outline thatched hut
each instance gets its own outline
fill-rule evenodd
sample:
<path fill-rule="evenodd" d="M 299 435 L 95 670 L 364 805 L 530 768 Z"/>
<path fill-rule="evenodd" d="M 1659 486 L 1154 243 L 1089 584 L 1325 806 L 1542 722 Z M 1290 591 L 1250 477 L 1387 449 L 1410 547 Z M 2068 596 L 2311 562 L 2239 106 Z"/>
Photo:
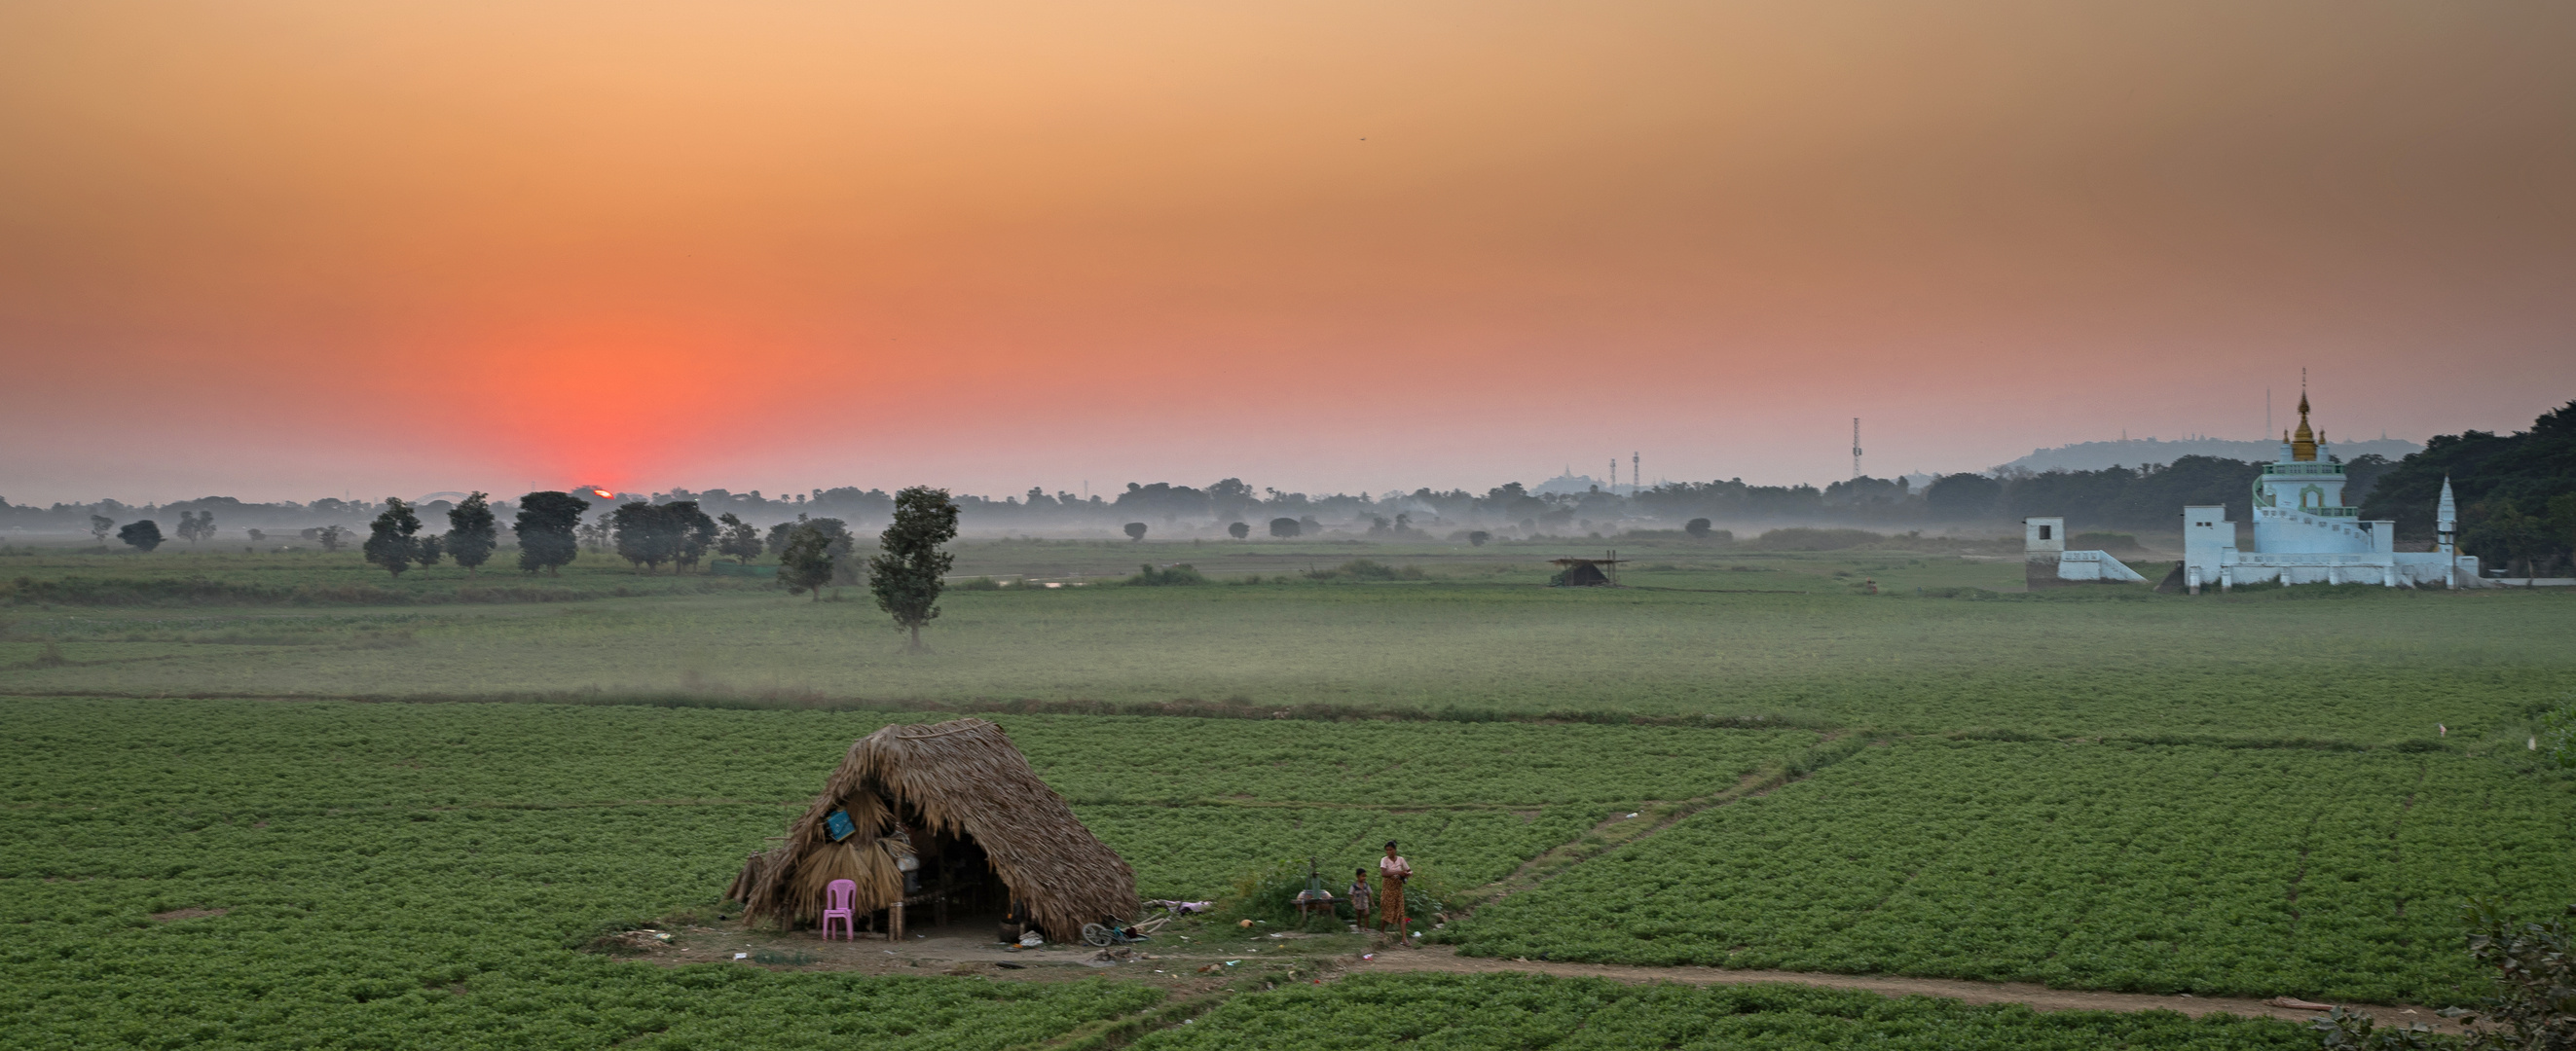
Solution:
<path fill-rule="evenodd" d="M 1615 567 L 1621 560 L 1613 558 L 1595 559 L 1561 558 L 1550 561 L 1561 569 L 1551 581 L 1552 586 L 1577 587 L 1615 586 L 1615 578 L 1604 573 L 1603 567 Z"/>
<path fill-rule="evenodd" d="M 972 718 L 927 725 L 889 725 L 855 742 L 810 808 L 791 824 L 783 844 L 750 856 L 726 896 L 744 904 L 746 916 L 793 926 L 816 920 L 829 882 L 847 877 L 858 885 L 856 908 L 862 918 L 896 905 L 937 904 L 941 912 L 1001 916 L 1017 901 L 1028 919 L 1053 941 L 1075 941 L 1084 925 L 1112 916 L 1132 919 L 1139 907 L 1132 868 L 1083 826 L 1063 799 L 1044 783 L 998 725 Z"/>

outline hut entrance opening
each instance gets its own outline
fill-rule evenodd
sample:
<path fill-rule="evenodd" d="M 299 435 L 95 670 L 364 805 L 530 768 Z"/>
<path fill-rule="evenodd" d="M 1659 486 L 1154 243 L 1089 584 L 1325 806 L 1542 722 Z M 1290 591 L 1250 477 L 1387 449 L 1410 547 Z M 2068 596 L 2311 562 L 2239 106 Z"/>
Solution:
<path fill-rule="evenodd" d="M 988 932 L 1000 923 L 1009 910 L 1013 895 L 981 844 L 961 828 L 927 833 L 928 824 L 914 808 L 904 807 L 904 825 L 912 830 L 919 868 L 910 875 L 918 886 L 905 888 L 910 921 L 940 928 L 956 925 L 979 926 Z"/>

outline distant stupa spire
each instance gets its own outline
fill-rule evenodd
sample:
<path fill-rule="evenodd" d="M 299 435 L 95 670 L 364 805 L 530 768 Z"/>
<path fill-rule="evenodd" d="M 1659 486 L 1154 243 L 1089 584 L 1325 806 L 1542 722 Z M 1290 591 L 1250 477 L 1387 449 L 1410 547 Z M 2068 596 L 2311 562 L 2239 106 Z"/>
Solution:
<path fill-rule="evenodd" d="M 2318 442 L 2309 420 L 2310 408 L 2308 399 L 2303 389 L 2298 407 L 2300 421 L 2291 438 L 2292 460 L 2303 462 L 2314 462 L 2318 457 Z"/>

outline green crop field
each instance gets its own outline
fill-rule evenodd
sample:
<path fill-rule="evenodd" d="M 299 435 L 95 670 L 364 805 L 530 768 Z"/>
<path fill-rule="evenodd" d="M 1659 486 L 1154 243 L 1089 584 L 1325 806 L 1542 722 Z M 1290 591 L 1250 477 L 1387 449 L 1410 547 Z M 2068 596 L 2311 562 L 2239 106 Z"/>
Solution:
<path fill-rule="evenodd" d="M 0 597 L 0 692 L 159 695 L 454 697 L 574 694 L 963 705 L 1016 701 L 1148 705 L 1184 699 L 1373 710 L 1763 716 L 1804 724 L 1931 732 L 1995 728 L 2045 735 L 2181 735 L 2392 742 L 2430 736 L 2438 722 L 2475 735 L 2519 724 L 2532 703 L 2576 689 L 2575 617 L 2557 594 L 2438 594 L 2364 587 L 2293 589 L 2194 599 L 2119 588 L 1985 599 L 1920 597 L 1902 583 L 1862 596 L 1827 573 L 1673 572 L 1675 578 L 1803 576 L 1810 593 L 1548 589 L 1506 573 L 1480 580 L 1461 567 L 1457 578 L 1413 582 L 953 591 L 928 636 L 935 654 L 905 656 L 883 616 L 862 600 L 819 604 L 761 589 L 568 601 L 374 606 L 80 605 Z M 743 580 L 597 573 L 585 578 L 589 596 L 612 578 L 638 589 L 740 588 Z M 1848 556 L 1838 573 L 1894 557 L 1872 552 Z M 1821 568 L 1823 555 L 1782 559 Z"/>
<path fill-rule="evenodd" d="M 2576 604 L 2550 592 L 2448 594 L 2318 587 L 2187 598 L 2122 587 L 2016 595 L 2019 566 L 1928 552 L 1647 551 L 1616 591 L 1547 590 L 1539 549 L 1015 542 L 962 545 L 961 571 L 1086 586 L 953 591 L 913 657 L 856 588 L 818 604 L 739 575 L 638 576 L 589 557 L 558 579 L 434 569 L 393 584 L 345 555 L 8 555 L 0 568 L 0 985 L 0 1046 L 972 1046 L 1022 1046 L 1162 1008 L 1164 992 L 1118 981 L 1027 983 L 625 963 L 584 949 L 600 932 L 707 912 L 738 865 L 805 805 L 851 740 L 887 723 L 987 712 L 1135 870 L 1147 896 L 1204 897 L 1283 861 L 1355 865 L 1396 837 L 1432 882 L 1461 891 L 1561 857 L 1441 936 L 1476 954 L 2031 980 L 2069 987 L 2455 1001 L 2468 993 L 2456 909 L 2468 894 L 2497 894 L 2531 911 L 2576 899 L 2576 795 L 2523 751 L 2536 713 L 2576 693 Z M 2311 1041 L 2285 1024 L 2023 1011 L 1810 990 L 1640 988 L 1517 977 L 1381 976 L 1243 996 L 1143 1043 L 1372 1046 L 1404 1031 L 1434 1046 L 1709 1046 L 2270 1047 Z M 1121 564 L 1195 561 L 1221 582 L 1197 587 L 1119 587 Z M 1425 580 L 1300 576 L 1360 557 L 1423 567 Z M 1630 842 L 1619 818 L 1707 808 Z"/>
<path fill-rule="evenodd" d="M 2471 895 L 2494 895 L 2540 909 L 2576 890 L 2576 785 L 2521 777 L 2491 759 L 2432 752 L 1915 740 L 1869 750 L 1775 794 L 1700 813 L 1664 835 L 1593 861 L 1443 933 L 1473 953 L 1581 960 L 1864 972 L 2042 982 L 2053 986 L 2257 996 L 2285 993 L 2376 1002 L 2460 1002 L 2476 995 L 2466 957 L 2456 951 L 2458 907 Z"/>
<path fill-rule="evenodd" d="M 2037 1013 L 2015 1005 L 1972 1007 L 1953 1001 L 1771 985 L 1692 988 L 1673 985 L 1628 986 L 1602 980 L 1513 975 L 1362 975 L 1332 984 L 1235 999 L 1194 1024 L 1153 1033 L 1133 1045 L 1143 1051 L 1175 1049 L 1430 1048 L 1483 1051 L 1531 1048 L 1588 1049 L 1674 1048 L 1690 1051 L 1753 1048 L 1799 1051 L 1866 1047 L 1907 1051 L 2096 1051 L 2108 1048 L 2187 1048 L 2217 1051 L 2315 1048 L 2315 1038 L 2281 1022 L 2214 1015 L 2195 1021 L 2167 1011 L 2126 1014 L 2080 1011 Z"/>

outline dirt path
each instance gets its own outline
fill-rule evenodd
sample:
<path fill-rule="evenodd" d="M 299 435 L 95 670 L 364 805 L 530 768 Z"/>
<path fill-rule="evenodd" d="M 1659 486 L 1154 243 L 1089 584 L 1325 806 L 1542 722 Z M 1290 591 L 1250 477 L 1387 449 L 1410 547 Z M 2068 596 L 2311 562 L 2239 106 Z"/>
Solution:
<path fill-rule="evenodd" d="M 1956 999 L 1974 1004 L 2019 1003 L 2040 1011 L 2075 1010 L 2123 1011 L 2170 1010 L 2194 1017 L 2216 1012 L 2302 1022 L 2322 1016 L 2322 1012 L 2274 1007 L 2253 999 L 2097 992 L 2053 989 L 2036 984 L 1680 966 L 1672 967 L 1612 965 L 1467 957 L 1441 946 L 1379 952 L 1374 960 L 1342 959 L 1343 972 L 1537 973 L 1564 976 L 1605 978 L 1629 983 L 1668 982 L 1697 985 L 1777 982 L 1868 991 L 1892 996 L 1919 995 Z M 2460 1028 L 2426 1007 L 2345 1004 L 2345 1008 L 2373 1015 L 2382 1025 L 2426 1024 L 2443 1033 L 2458 1033 Z"/>
<path fill-rule="evenodd" d="M 855 941 L 822 941 L 810 933 L 785 934 L 725 924 L 682 928 L 669 943 L 642 936 L 618 955 L 664 965 L 733 962 L 737 953 L 763 955 L 745 965 L 882 974 L 933 974 L 1015 981 L 1062 981 L 1109 971 L 1121 978 L 1164 986 L 1183 996 L 1248 990 L 1283 981 L 1327 980 L 1366 972 L 1521 973 L 1600 978 L 1629 983 L 1670 982 L 1694 985 L 1776 983 L 1955 999 L 1974 1004 L 2019 1003 L 2037 1010 L 2172 1011 L 2195 1017 L 2215 1012 L 2306 1022 L 2322 1012 L 2276 1007 L 2251 999 L 2062 990 L 2036 984 L 1684 966 L 1611 965 L 1460 956 L 1450 947 L 1393 948 L 1383 937 L 1369 959 L 1353 938 L 1195 944 L 1155 942 L 1117 960 L 1096 959 L 1096 950 L 1059 944 L 1025 951 L 995 943 L 981 928 L 939 928 L 897 946 L 874 934 Z M 2458 1033 L 2459 1027 L 2422 1006 L 2345 1004 L 2388 1025 L 2425 1024 L 2442 1033 Z"/>

